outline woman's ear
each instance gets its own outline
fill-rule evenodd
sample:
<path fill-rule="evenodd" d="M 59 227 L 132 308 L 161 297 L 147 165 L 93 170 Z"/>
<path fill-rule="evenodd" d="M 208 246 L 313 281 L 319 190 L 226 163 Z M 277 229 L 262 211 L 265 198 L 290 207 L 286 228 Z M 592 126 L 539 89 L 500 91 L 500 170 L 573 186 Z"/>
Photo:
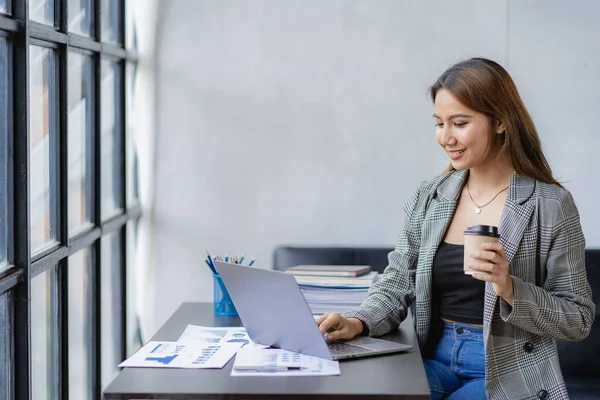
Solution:
<path fill-rule="evenodd" d="M 495 123 L 496 133 L 498 134 L 502 134 L 504 133 L 506 129 L 505 124 L 500 121 L 501 120 L 496 120 Z"/>

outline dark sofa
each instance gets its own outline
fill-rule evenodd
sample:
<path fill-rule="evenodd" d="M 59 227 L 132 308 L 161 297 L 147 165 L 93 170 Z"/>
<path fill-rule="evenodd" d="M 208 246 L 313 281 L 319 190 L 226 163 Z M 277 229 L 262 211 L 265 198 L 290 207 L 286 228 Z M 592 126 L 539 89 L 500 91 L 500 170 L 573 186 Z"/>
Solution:
<path fill-rule="evenodd" d="M 590 335 L 585 339 L 579 342 L 557 342 L 561 366 L 571 399 L 580 400 L 600 399 L 600 319 L 598 315 L 600 311 L 599 299 L 600 295 L 600 249 L 586 249 L 586 265 L 588 277 L 593 292 L 596 305 L 596 316 Z M 360 248 L 338 247 L 299 247 L 283 246 L 277 248 L 274 253 L 274 270 L 284 270 L 291 266 L 304 264 L 355 265 L 370 265 L 374 270 L 382 272 L 387 265 L 387 256 L 390 251 L 390 247 L 364 247 Z"/>

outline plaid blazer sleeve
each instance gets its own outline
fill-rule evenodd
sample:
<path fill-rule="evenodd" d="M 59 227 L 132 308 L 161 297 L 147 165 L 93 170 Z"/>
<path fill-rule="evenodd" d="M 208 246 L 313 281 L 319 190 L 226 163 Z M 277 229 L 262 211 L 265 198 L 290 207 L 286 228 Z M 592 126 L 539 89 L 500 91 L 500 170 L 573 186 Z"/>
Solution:
<path fill-rule="evenodd" d="M 423 182 L 408 200 L 404 207 L 405 217 L 404 226 L 399 234 L 396 247 L 388 256 L 388 265 L 379 280 L 371 286 L 367 298 L 359 308 L 342 314 L 346 318 L 357 318 L 364 322 L 371 336 L 380 336 L 398 328 L 399 324 L 405 319 L 410 306 L 415 298 L 415 278 L 419 249 L 421 227 L 424 217 L 424 207 L 419 203 L 426 202 L 426 182 Z"/>
<path fill-rule="evenodd" d="M 579 215 L 571 194 L 565 190 L 555 201 L 540 210 L 540 224 L 541 232 L 549 232 L 549 247 L 546 259 L 546 277 L 541 287 L 513 276 L 513 286 L 514 290 L 512 307 L 501 298 L 500 303 L 500 314 L 503 320 L 539 336 L 562 340 L 581 340 L 589 334 L 595 313 L 595 305 L 592 299 L 592 292 L 586 277 L 585 256 L 584 252 L 585 242 L 579 219 Z"/>

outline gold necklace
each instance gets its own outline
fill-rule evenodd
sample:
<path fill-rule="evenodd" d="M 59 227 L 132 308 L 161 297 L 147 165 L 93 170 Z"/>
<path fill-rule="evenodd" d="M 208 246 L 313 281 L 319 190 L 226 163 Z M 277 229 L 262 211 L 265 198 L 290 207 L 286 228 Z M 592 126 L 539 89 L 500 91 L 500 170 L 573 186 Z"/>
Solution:
<path fill-rule="evenodd" d="M 493 202 L 498 195 L 503 192 L 509 188 L 509 186 L 503 189 L 494 196 L 490 201 L 485 204 L 481 206 L 477 205 L 473 199 L 471 195 L 468 183 L 467 184 L 467 189 L 469 197 L 473 204 L 476 206 L 475 211 L 476 215 L 481 213 L 481 209 Z"/>

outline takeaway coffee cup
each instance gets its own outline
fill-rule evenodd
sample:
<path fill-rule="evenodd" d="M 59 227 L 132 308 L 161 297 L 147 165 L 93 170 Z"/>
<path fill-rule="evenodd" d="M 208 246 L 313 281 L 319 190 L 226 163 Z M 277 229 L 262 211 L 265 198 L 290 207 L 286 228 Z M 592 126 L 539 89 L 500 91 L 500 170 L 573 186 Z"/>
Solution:
<path fill-rule="evenodd" d="M 481 225 L 476 225 L 467 228 L 464 232 L 464 274 L 472 275 L 475 272 L 467 268 L 469 264 L 482 262 L 473 258 L 468 255 L 472 252 L 481 250 L 481 245 L 485 243 L 498 243 L 500 235 L 499 235 L 497 226 Z"/>

